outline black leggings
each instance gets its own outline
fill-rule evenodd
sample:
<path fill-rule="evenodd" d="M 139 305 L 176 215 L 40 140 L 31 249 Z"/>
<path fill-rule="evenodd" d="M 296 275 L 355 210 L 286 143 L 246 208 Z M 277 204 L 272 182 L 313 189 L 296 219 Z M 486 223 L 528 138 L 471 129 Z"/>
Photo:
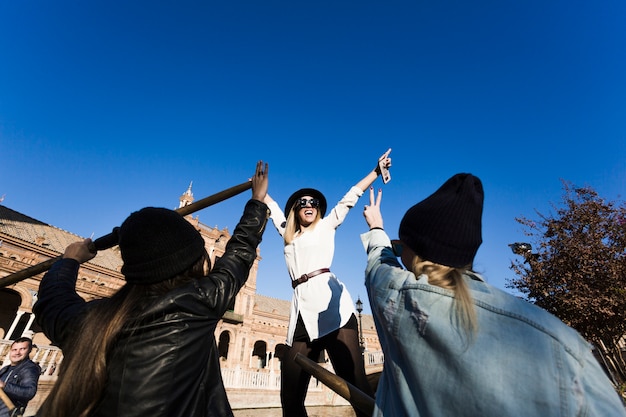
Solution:
<path fill-rule="evenodd" d="M 336 374 L 357 387 L 370 397 L 374 396 L 370 385 L 365 374 L 363 357 L 361 353 L 358 336 L 358 332 L 351 324 L 356 323 L 356 318 L 353 314 L 350 322 L 345 326 L 319 339 L 313 341 L 303 340 L 294 340 L 292 347 L 288 348 L 281 362 L 281 400 L 283 417 L 306 417 L 307 413 L 304 404 L 311 375 L 302 369 L 294 360 L 296 354 L 300 353 L 317 363 L 322 351 L 326 350 Z M 368 415 L 353 407 L 358 417 L 364 417 Z"/>

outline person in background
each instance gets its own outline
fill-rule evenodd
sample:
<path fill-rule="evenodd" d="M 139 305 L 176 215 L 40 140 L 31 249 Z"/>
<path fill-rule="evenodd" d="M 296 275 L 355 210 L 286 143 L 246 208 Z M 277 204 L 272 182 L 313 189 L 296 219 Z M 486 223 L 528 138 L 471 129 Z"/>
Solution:
<path fill-rule="evenodd" d="M 9 355 L 10 364 L 0 369 L 0 387 L 11 401 L 18 411 L 10 416 L 23 415 L 29 401 L 36 395 L 38 387 L 38 382 L 41 372 L 40 366 L 33 362 L 29 357 L 33 347 L 31 338 L 26 337 L 20 337 L 11 344 Z M 9 409 L 4 401 L 0 401 L 0 417 L 9 417 Z"/>
<path fill-rule="evenodd" d="M 511 416 L 626 416 L 624 405 L 593 355 L 591 346 L 573 329 L 545 310 L 489 285 L 480 275 L 472 271 L 473 260 L 482 241 L 483 186 L 479 178 L 466 172 L 453 176 L 431 195 L 413 206 L 404 214 L 399 227 L 399 240 L 392 241 L 384 230 L 380 206 L 383 192 L 370 190 L 370 204 L 365 207 L 364 216 L 370 230 L 361 236 L 368 258 L 365 280 L 373 315 L 385 358 L 384 367 L 376 393 L 374 416 L 422 416 L 492 417 Z"/>
<path fill-rule="evenodd" d="M 359 198 L 381 173 L 378 165 L 347 192 L 326 217 L 327 202 L 325 197 L 318 189 L 304 188 L 293 193 L 288 199 L 283 212 L 275 201 L 268 194 L 265 199 L 271 211 L 271 219 L 284 241 L 284 256 L 294 292 L 292 298 L 287 338 L 286 343 L 288 347 L 281 360 L 281 400 L 283 416 L 288 417 L 308 416 L 304 404 L 310 377 L 294 360 L 297 352 L 317 362 L 322 351 L 326 350 L 336 374 L 372 397 L 373 393 L 365 373 L 363 357 L 359 343 L 357 322 L 354 303 L 346 287 L 330 270 L 334 253 L 335 233 Z M 383 156 L 383 166 L 390 167 L 389 149 Z M 358 417 L 365 415 L 355 407 Z"/>
<path fill-rule="evenodd" d="M 54 264 L 42 280 L 34 310 L 39 323 L 50 340 L 62 348 L 64 355 L 59 378 L 37 415 L 44 417 L 162 416 L 166 417 L 213 416 L 220 417 L 233 415 L 223 384 L 214 332 L 217 324 L 247 279 L 270 214 L 264 201 L 268 187 L 268 165 L 258 161 L 252 181 L 252 197 L 246 204 L 241 218 L 226 246 L 224 255 L 211 267 L 204 241 L 199 232 L 184 217 L 172 210 L 150 207 L 132 213 L 119 228 L 119 247 L 123 262 L 122 271 L 127 283 L 110 298 L 85 302 L 76 292 L 75 287 L 79 266 L 96 255 L 90 251 L 90 239 L 68 245 L 61 259 Z"/>

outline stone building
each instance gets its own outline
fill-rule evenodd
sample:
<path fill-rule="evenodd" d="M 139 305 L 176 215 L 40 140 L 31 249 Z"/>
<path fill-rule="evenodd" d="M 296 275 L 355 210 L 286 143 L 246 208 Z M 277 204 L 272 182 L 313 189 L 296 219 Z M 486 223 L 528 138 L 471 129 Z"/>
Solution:
<path fill-rule="evenodd" d="M 279 407 L 280 371 L 280 360 L 276 355 L 286 339 L 290 301 L 278 299 L 256 293 L 258 265 L 261 259 L 259 250 L 247 282 L 238 295 L 234 303 L 218 325 L 215 334 L 222 363 L 222 372 L 227 392 L 233 408 Z M 36 410 L 49 391 L 57 376 L 58 366 L 62 360 L 62 352 L 47 339 L 38 325 L 32 312 L 32 307 L 37 298 L 38 288 L 43 272 L 6 285 L 2 278 L 60 256 L 68 244 L 84 238 L 0 205 L 0 365 L 8 364 L 8 352 L 11 341 L 23 335 L 32 337 L 35 345 L 31 358 L 42 367 L 38 395 L 29 405 L 29 411 Z M 125 283 L 120 269 L 122 264 L 118 246 L 100 252 L 93 260 L 80 266 L 77 284 L 78 293 L 86 300 L 109 296 Z M 364 314 L 360 319 L 367 373 L 375 373 L 381 371 L 383 359 L 372 317 Z M 205 246 L 213 262 L 221 256 L 231 235 L 228 229 L 211 228 L 199 222 L 198 218 L 188 214 L 187 220 L 199 230 L 205 241 Z M 311 405 L 348 404 L 345 400 L 335 394 L 313 378 L 306 403 Z M 179 199 L 179 208 L 188 205 L 194 201 L 191 186 Z M 322 362 L 323 366 L 332 369 L 329 363 Z"/>

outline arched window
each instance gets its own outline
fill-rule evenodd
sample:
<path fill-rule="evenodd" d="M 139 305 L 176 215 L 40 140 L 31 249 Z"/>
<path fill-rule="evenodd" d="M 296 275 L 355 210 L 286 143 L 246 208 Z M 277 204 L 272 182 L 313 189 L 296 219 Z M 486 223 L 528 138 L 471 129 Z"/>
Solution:
<path fill-rule="evenodd" d="M 262 369 L 266 367 L 267 363 L 267 345 L 265 341 L 256 341 L 253 349 L 252 356 L 257 358 L 257 369 Z"/>
<path fill-rule="evenodd" d="M 228 359 L 229 348 L 230 338 L 230 333 L 227 331 L 225 331 L 220 334 L 218 344 L 218 351 L 219 357 L 224 359 L 224 360 Z"/>

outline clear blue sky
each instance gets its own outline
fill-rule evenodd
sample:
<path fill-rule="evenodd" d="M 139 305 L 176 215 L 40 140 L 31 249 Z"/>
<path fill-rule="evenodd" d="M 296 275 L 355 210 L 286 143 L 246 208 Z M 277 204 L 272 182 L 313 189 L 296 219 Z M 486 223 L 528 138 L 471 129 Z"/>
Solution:
<path fill-rule="evenodd" d="M 383 209 L 386 228 L 393 239 L 403 213 L 457 172 L 470 172 L 482 178 L 486 190 L 483 241 L 474 266 L 494 285 L 505 290 L 506 279 L 513 278 L 509 243 L 526 240 L 514 217 L 536 217 L 535 209 L 547 214 L 562 195 L 561 179 L 592 187 L 609 200 L 621 200 L 626 193 L 626 7 L 624 0 L 588 1 L 256 1 L 6 1 L 0 1 L 0 193 L 6 206 L 84 237 L 106 235 L 132 212 L 147 205 L 174 208 L 192 180 L 194 197 L 198 199 L 247 180 L 259 158 L 270 163 L 270 193 L 282 203 L 298 187 L 318 187 L 332 204 L 371 169 L 382 152 L 392 147 L 392 181 L 384 186 Z M 362 198 L 338 231 L 336 254 L 332 268 L 355 297 L 367 298 L 362 278 L 366 258 L 358 235 L 367 229 L 361 211 L 368 198 Z M 286 300 L 292 296 L 278 233 L 270 227 L 262 243 L 257 292 Z M 249 192 L 198 213 L 203 224 L 234 229 Z"/>

